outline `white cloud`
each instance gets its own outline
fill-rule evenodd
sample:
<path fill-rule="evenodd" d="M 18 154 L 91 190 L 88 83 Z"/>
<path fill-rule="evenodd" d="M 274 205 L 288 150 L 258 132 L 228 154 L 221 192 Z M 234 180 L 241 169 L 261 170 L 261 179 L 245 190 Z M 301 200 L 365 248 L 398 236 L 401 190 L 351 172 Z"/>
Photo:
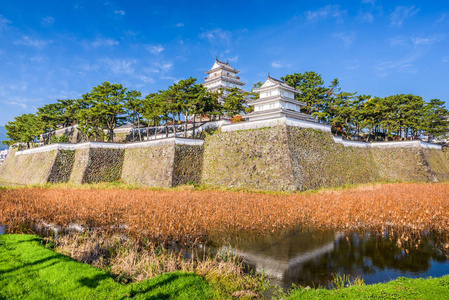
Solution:
<path fill-rule="evenodd" d="M 445 20 L 447 14 L 445 13 L 443 14 L 442 15 L 437 21 L 436 19 L 436 23 L 439 23 Z"/>
<path fill-rule="evenodd" d="M 0 29 L 7 27 L 7 25 L 11 23 L 11 21 L 5 18 L 1 15 L 0 16 Z"/>
<path fill-rule="evenodd" d="M 39 63 L 47 59 L 45 58 L 47 57 L 40 55 L 35 55 L 37 56 L 33 56 L 28 59 L 32 62 L 37 62 Z"/>
<path fill-rule="evenodd" d="M 357 36 L 353 33 L 349 34 L 341 33 L 337 33 L 333 35 L 335 38 L 339 39 L 343 42 L 344 46 L 348 46 L 352 44 L 354 41 L 356 37 Z"/>
<path fill-rule="evenodd" d="M 372 23 L 374 19 L 374 17 L 372 13 L 368 12 L 364 13 L 360 13 L 358 18 L 364 22 L 368 23 Z"/>
<path fill-rule="evenodd" d="M 173 63 L 169 62 L 170 63 L 165 63 L 160 65 L 160 67 L 163 71 L 167 72 L 171 70 L 173 66 Z"/>
<path fill-rule="evenodd" d="M 90 71 L 97 71 L 99 69 L 99 65 L 87 63 L 83 63 L 77 66 L 82 70 L 87 72 Z"/>
<path fill-rule="evenodd" d="M 170 80 L 174 82 L 175 83 L 179 82 L 179 79 L 176 78 L 172 76 L 161 76 L 160 79 L 165 80 Z"/>
<path fill-rule="evenodd" d="M 93 42 L 92 42 L 91 46 L 95 48 L 101 47 L 104 46 L 109 47 L 114 46 L 119 44 L 119 42 L 115 40 L 111 39 L 98 38 Z"/>
<path fill-rule="evenodd" d="M 25 103 L 16 101 L 5 101 L 2 103 L 9 105 L 18 106 L 24 109 L 27 109 L 28 107 Z"/>
<path fill-rule="evenodd" d="M 397 6 L 394 11 L 390 16 L 391 25 L 400 26 L 401 26 L 405 19 L 409 18 L 415 15 L 421 9 L 415 7 L 414 5 L 406 7 L 404 6 Z"/>
<path fill-rule="evenodd" d="M 10 90 L 14 91 L 21 90 L 25 90 L 27 89 L 27 85 L 22 83 L 20 85 L 12 84 L 11 84 L 8 86 Z"/>
<path fill-rule="evenodd" d="M 136 75 L 135 77 L 140 80 L 146 83 L 155 83 L 155 80 L 152 78 L 148 77 L 144 75 Z"/>
<path fill-rule="evenodd" d="M 415 52 L 410 56 L 400 60 L 396 61 L 382 61 L 377 64 L 374 68 L 378 71 L 377 76 L 383 77 L 387 76 L 387 72 L 392 70 L 395 71 L 401 72 L 416 73 L 417 71 L 413 66 L 413 62 L 420 56 L 419 52 Z"/>
<path fill-rule="evenodd" d="M 47 24 L 53 24 L 54 22 L 54 18 L 50 16 L 47 17 L 42 19 L 42 23 Z"/>
<path fill-rule="evenodd" d="M 362 0 L 362 3 L 369 4 L 374 4 L 375 2 L 375 0 Z"/>
<path fill-rule="evenodd" d="M 128 60 L 122 59 L 124 60 L 118 59 L 104 59 L 103 61 L 111 72 L 115 74 L 124 74 L 131 75 L 133 74 L 135 70 L 133 66 L 137 61 L 138 60 Z"/>
<path fill-rule="evenodd" d="M 123 10 L 117 10 L 113 12 L 116 14 L 125 15 L 125 11 Z"/>
<path fill-rule="evenodd" d="M 229 31 L 224 30 L 220 28 L 218 28 L 216 29 L 211 30 L 201 33 L 199 38 L 206 39 L 211 43 L 213 43 L 216 41 L 222 41 L 229 42 L 232 36 L 232 33 Z"/>
<path fill-rule="evenodd" d="M 433 36 L 423 37 L 413 37 L 411 38 L 402 36 L 394 37 L 390 39 L 389 38 L 390 46 L 408 46 L 415 45 L 413 46 L 425 45 L 431 45 L 442 40 L 444 36 L 438 35 L 431 35 Z"/>
<path fill-rule="evenodd" d="M 50 40 L 45 40 L 33 39 L 27 36 L 23 36 L 22 39 L 15 41 L 14 44 L 19 45 L 29 46 L 37 48 L 39 48 L 39 49 L 44 47 L 48 44 L 52 43 L 52 41 Z"/>
<path fill-rule="evenodd" d="M 233 57 L 228 58 L 228 61 L 231 62 L 237 62 L 239 57 L 240 56 L 236 55 Z"/>
<path fill-rule="evenodd" d="M 164 47 L 161 45 L 155 45 L 153 46 L 149 46 L 148 45 L 147 50 L 153 54 L 158 54 L 162 52 L 163 50 L 164 52 Z"/>
<path fill-rule="evenodd" d="M 411 39 L 411 40 L 414 45 L 430 45 L 436 42 L 437 42 L 441 41 L 441 37 L 437 36 L 433 36 L 431 37 L 415 37 Z"/>
<path fill-rule="evenodd" d="M 443 57 L 442 62 L 445 63 L 449 63 L 449 56 L 445 57 Z"/>
<path fill-rule="evenodd" d="M 306 11 L 305 13 L 307 20 L 314 21 L 329 18 L 327 17 L 332 17 L 338 19 L 338 20 L 342 20 L 343 15 L 344 15 L 348 12 L 345 10 L 341 10 L 339 5 L 328 5 L 326 6 L 314 11 Z"/>
<path fill-rule="evenodd" d="M 174 26 L 179 27 L 184 27 L 184 24 L 182 23 L 178 23 Z"/>
<path fill-rule="evenodd" d="M 391 46 L 407 46 L 409 43 L 408 38 L 407 38 L 401 36 L 397 36 L 399 37 L 394 37 L 389 39 L 390 45 Z"/>
<path fill-rule="evenodd" d="M 271 63 L 271 67 L 276 68 L 289 68 L 291 65 L 290 64 L 286 64 L 278 61 L 274 61 Z"/>

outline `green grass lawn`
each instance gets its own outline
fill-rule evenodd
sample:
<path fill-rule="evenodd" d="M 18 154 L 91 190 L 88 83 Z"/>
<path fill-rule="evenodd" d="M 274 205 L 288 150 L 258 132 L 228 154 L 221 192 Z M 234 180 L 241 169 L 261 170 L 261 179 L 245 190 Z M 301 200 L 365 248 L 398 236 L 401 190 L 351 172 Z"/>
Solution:
<path fill-rule="evenodd" d="M 359 286 L 354 286 L 346 288 L 330 290 L 322 289 L 309 289 L 299 288 L 293 291 L 287 299 L 291 300 L 296 299 L 440 299 L 449 299 L 449 275 L 438 278 L 420 279 L 411 279 L 402 277 L 387 283 L 383 283 L 371 285 Z"/>
<path fill-rule="evenodd" d="M 68 257 L 45 248 L 42 239 L 33 235 L 0 235 L 0 299 L 122 299 L 130 297 L 134 299 L 214 299 L 219 298 L 212 287 L 201 277 L 191 273 L 174 272 L 165 274 L 153 279 L 139 283 L 124 285 L 117 283 L 112 276 L 101 270 L 74 260 Z"/>

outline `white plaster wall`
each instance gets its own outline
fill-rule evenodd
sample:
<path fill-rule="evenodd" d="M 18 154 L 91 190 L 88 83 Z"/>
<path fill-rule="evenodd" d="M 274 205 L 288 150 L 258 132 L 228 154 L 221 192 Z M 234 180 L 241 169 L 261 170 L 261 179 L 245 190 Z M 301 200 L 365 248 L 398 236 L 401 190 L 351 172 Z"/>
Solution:
<path fill-rule="evenodd" d="M 101 142 L 89 142 L 78 144 L 67 144 L 59 143 L 26 150 L 18 151 L 14 154 L 17 156 L 29 154 L 45 152 L 55 150 L 71 150 L 73 151 L 79 149 L 95 148 L 118 149 L 136 148 L 149 147 L 153 147 L 157 146 L 174 144 L 189 145 L 193 145 L 200 146 L 204 144 L 204 140 L 196 139 L 191 139 L 176 137 L 167 138 L 158 140 L 153 140 L 141 142 L 126 144 L 107 143 Z"/>
<path fill-rule="evenodd" d="M 319 130 L 327 132 L 331 132 L 331 127 L 327 125 L 319 123 L 300 120 L 295 119 L 286 117 L 282 117 L 278 118 L 244 122 L 227 125 L 222 126 L 222 132 L 228 132 L 240 130 L 254 129 L 266 127 L 272 127 L 276 126 L 285 125 L 297 127 L 308 128 Z"/>
<path fill-rule="evenodd" d="M 347 147 L 375 148 L 422 148 L 431 149 L 442 150 L 442 146 L 437 144 L 427 143 L 419 141 L 402 141 L 380 142 L 375 142 L 369 143 L 365 142 L 348 140 L 344 140 L 340 137 L 334 137 L 333 138 L 336 143 L 340 143 Z"/>

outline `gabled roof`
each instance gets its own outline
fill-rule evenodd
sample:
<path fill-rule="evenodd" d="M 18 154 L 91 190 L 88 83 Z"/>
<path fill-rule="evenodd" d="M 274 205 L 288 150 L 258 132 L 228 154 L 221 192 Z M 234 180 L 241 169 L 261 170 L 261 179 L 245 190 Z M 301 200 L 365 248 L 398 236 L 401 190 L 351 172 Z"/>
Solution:
<path fill-rule="evenodd" d="M 228 61 L 225 63 L 218 60 L 218 58 L 217 57 L 214 63 L 214 64 L 210 70 L 205 72 L 206 73 L 208 74 L 213 72 L 219 69 L 224 69 L 237 74 L 237 73 L 241 72 L 235 69 L 230 66 Z"/>
<path fill-rule="evenodd" d="M 262 85 L 262 86 L 258 88 L 253 90 L 253 92 L 261 92 L 267 89 L 275 87 L 280 87 L 293 93 L 300 93 L 300 91 L 291 87 L 283 81 L 270 77 L 269 73 L 266 80 Z"/>

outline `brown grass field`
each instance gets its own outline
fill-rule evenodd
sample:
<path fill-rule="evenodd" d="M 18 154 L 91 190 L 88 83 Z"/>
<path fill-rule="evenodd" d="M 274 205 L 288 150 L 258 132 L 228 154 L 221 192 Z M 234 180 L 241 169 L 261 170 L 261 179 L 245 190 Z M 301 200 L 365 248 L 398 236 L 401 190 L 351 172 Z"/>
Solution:
<path fill-rule="evenodd" d="M 106 231 L 111 230 L 111 226 L 124 225 L 128 234 L 139 239 L 144 238 L 159 242 L 179 241 L 191 243 L 208 235 L 230 234 L 240 232 L 268 233 L 295 228 L 301 226 L 326 229 L 351 230 L 361 228 L 368 230 L 378 230 L 391 229 L 410 232 L 436 231 L 448 237 L 449 229 L 449 183 L 431 184 L 393 184 L 369 185 L 351 189 L 322 191 L 317 193 L 281 195 L 256 193 L 213 191 L 193 191 L 102 189 L 82 189 L 70 188 L 64 189 L 36 188 L 0 189 L 0 224 L 13 228 L 19 224 L 26 224 L 43 222 L 57 224 L 63 228 L 74 222 Z"/>

